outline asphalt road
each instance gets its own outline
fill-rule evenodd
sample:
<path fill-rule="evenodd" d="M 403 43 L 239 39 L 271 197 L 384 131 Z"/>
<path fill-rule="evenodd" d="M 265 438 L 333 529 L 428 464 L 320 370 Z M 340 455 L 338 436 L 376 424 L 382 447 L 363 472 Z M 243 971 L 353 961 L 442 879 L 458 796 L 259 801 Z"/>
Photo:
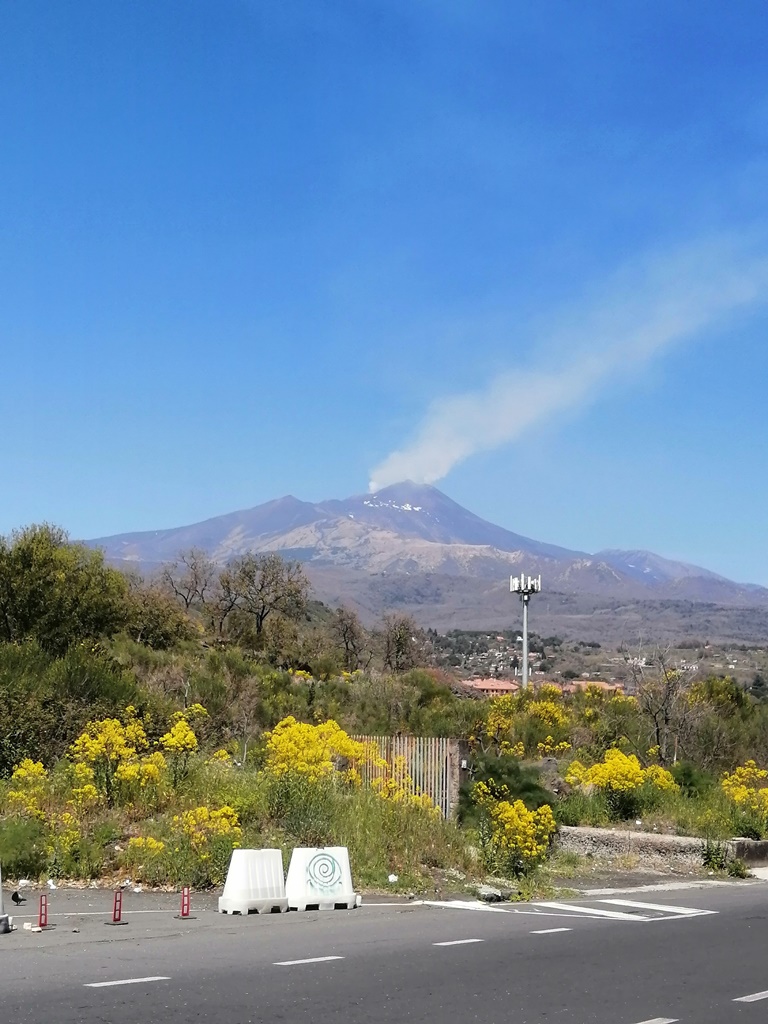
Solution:
<path fill-rule="evenodd" d="M 127 927 L 107 928 L 99 912 L 73 910 L 83 916 L 56 917 L 56 930 L 40 935 L 21 930 L 0 938 L 0 1013 L 5 1020 L 26 1024 L 223 1021 L 232 1024 L 251 1022 L 403 1024 L 407 1022 L 479 1024 L 684 1024 L 764 1024 L 768 1017 L 768 884 L 759 883 L 740 886 L 591 896 L 553 906 L 545 903 L 479 910 L 428 905 L 368 906 L 352 911 L 241 918 L 222 917 L 201 906 L 195 921 L 175 921 L 172 906 L 140 915 L 141 907 L 127 900 Z"/>

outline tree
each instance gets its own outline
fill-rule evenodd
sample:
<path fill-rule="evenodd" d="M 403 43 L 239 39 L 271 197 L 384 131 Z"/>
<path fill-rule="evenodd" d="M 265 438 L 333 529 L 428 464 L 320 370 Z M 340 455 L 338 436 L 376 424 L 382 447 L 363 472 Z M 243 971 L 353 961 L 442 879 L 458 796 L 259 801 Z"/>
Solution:
<path fill-rule="evenodd" d="M 125 625 L 128 614 L 128 582 L 119 571 L 105 565 L 103 553 L 69 541 L 66 532 L 55 526 L 44 524 L 31 526 L 0 540 L 0 642 L 16 642 L 34 638 L 44 650 L 57 656 L 74 644 L 86 639 L 112 635 Z"/>
<path fill-rule="evenodd" d="M 178 604 L 167 592 L 156 585 L 147 585 L 138 577 L 129 575 L 128 614 L 125 630 L 132 639 L 156 650 L 172 649 L 179 641 L 190 639 L 193 635 L 193 625 Z"/>
<path fill-rule="evenodd" d="M 679 760 L 681 740 L 684 744 L 694 720 L 701 717 L 701 706 L 688 698 L 694 670 L 672 667 L 668 661 L 668 650 L 657 649 L 650 658 L 635 658 L 630 662 L 637 692 L 637 699 L 641 710 L 650 721 L 653 733 L 653 745 L 659 748 L 659 762 L 663 765 Z"/>
<path fill-rule="evenodd" d="M 372 658 L 369 637 L 355 612 L 341 606 L 334 613 L 330 623 L 330 631 L 333 643 L 341 651 L 344 669 L 350 673 L 368 667 Z"/>
<path fill-rule="evenodd" d="M 384 616 L 382 634 L 384 667 L 395 673 L 404 672 L 423 664 L 422 647 L 423 637 L 421 631 L 411 616 L 405 614 L 391 613 Z"/>
<path fill-rule="evenodd" d="M 232 588 L 235 595 L 237 608 L 251 619 L 258 638 L 262 634 L 266 620 L 272 615 L 279 615 L 289 620 L 296 621 L 305 613 L 309 591 L 309 583 L 299 563 L 286 561 L 278 553 L 254 554 L 249 553 L 231 563 L 228 568 L 232 581 Z"/>
<path fill-rule="evenodd" d="M 238 606 L 240 597 L 237 583 L 236 572 L 230 567 L 226 567 L 219 573 L 212 586 L 209 600 L 206 607 L 212 631 L 220 638 L 224 638 L 227 621 Z"/>
<path fill-rule="evenodd" d="M 261 681 L 257 676 L 250 674 L 233 679 L 231 684 L 230 695 L 231 733 L 239 741 L 241 765 L 246 765 L 249 744 L 259 733 L 261 726 L 262 698 Z"/>
<path fill-rule="evenodd" d="M 187 612 L 193 607 L 204 607 L 211 598 L 216 578 L 216 565 L 201 549 L 193 548 L 180 553 L 175 561 L 162 566 L 160 576 L 161 582 L 183 605 Z"/>

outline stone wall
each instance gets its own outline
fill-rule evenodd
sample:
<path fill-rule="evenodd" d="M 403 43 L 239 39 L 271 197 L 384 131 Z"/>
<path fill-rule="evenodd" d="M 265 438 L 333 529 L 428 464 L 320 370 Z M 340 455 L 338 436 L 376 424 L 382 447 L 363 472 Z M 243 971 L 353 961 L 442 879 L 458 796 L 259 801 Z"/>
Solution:
<path fill-rule="evenodd" d="M 694 838 L 639 832 L 630 830 L 563 826 L 559 831 L 558 842 L 560 849 L 584 855 L 590 855 L 596 859 L 613 860 L 621 856 L 631 855 L 651 863 L 662 861 L 670 866 L 688 870 L 701 867 L 701 853 L 702 841 Z"/>
<path fill-rule="evenodd" d="M 612 861 L 621 856 L 631 855 L 651 865 L 662 863 L 667 866 L 685 870 L 701 868 L 703 842 L 700 838 L 642 832 L 616 828 L 563 827 L 558 832 L 557 845 L 559 849 L 599 859 Z M 760 841 L 738 838 L 727 843 L 731 856 L 741 858 L 748 866 L 768 865 L 768 841 Z"/>

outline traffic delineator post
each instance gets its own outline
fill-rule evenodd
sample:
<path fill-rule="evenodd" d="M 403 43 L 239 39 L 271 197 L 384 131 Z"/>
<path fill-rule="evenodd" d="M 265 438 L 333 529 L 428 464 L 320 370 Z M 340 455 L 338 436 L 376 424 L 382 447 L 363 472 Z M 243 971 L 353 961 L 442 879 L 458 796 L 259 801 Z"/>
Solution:
<path fill-rule="evenodd" d="M 182 887 L 180 913 L 174 916 L 178 919 L 187 920 L 194 920 L 195 916 L 191 914 L 191 891 L 189 886 Z"/>
<path fill-rule="evenodd" d="M 48 930 L 56 926 L 50 925 L 48 919 L 48 895 L 44 893 L 40 895 L 39 902 L 39 907 L 37 927 L 40 930 Z"/>
<path fill-rule="evenodd" d="M 115 890 L 113 896 L 113 900 L 112 919 L 105 924 L 114 926 L 127 925 L 128 922 L 122 920 L 122 905 L 123 895 L 122 890 Z"/>

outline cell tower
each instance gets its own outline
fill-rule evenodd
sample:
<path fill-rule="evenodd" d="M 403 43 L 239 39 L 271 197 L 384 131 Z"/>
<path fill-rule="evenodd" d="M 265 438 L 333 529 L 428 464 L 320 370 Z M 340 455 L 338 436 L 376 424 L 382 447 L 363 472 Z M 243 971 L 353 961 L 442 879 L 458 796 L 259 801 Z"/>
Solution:
<path fill-rule="evenodd" d="M 523 647 L 522 670 L 522 688 L 526 689 L 529 684 L 528 622 L 528 607 L 531 596 L 541 591 L 541 577 L 522 576 L 510 578 L 510 592 L 519 594 L 523 607 L 523 636 L 522 641 Z"/>

